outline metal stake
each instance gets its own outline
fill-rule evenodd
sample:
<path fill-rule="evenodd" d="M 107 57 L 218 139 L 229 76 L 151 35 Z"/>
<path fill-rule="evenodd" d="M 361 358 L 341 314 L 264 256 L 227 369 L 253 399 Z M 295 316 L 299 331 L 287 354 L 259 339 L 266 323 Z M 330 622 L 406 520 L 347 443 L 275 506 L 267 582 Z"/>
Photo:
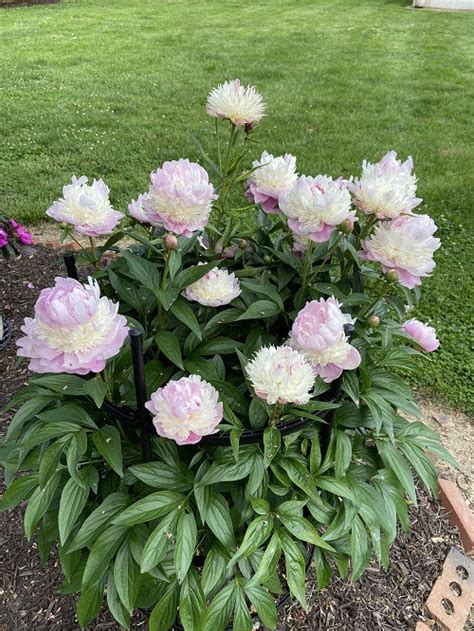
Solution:
<path fill-rule="evenodd" d="M 63 256 L 67 272 L 68 277 L 73 279 L 78 280 L 78 275 L 75 258 L 75 254 L 69 251 L 65 252 Z"/>
<path fill-rule="evenodd" d="M 149 414 L 145 406 L 147 398 L 144 365 L 144 360 L 142 346 L 142 332 L 137 328 L 129 330 L 129 337 L 131 345 L 135 387 L 137 407 L 137 420 L 139 421 L 143 461 L 151 461 L 150 424 Z"/>

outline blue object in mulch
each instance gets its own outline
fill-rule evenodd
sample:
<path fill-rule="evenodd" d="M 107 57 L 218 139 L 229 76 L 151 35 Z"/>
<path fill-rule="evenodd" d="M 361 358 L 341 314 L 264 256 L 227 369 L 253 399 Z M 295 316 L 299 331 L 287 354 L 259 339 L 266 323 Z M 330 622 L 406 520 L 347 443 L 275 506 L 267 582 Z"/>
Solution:
<path fill-rule="evenodd" d="M 3 319 L 3 336 L 0 340 L 0 351 L 2 351 L 6 346 L 10 340 L 12 335 L 12 326 L 10 321 L 6 319 Z"/>

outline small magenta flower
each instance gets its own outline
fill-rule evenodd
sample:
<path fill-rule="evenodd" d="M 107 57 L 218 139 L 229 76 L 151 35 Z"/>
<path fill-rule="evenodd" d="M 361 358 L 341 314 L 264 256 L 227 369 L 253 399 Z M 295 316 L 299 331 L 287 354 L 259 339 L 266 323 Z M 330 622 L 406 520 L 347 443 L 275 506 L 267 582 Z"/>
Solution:
<path fill-rule="evenodd" d="M 106 360 L 118 353 L 128 332 L 126 318 L 118 313 L 118 305 L 105 297 L 101 297 L 98 284 L 90 278 L 84 286 L 75 279 L 57 277 L 54 287 L 42 290 L 35 306 L 35 318 L 26 318 L 22 331 L 26 334 L 16 342 L 19 347 L 17 354 L 30 359 L 29 369 L 38 373 L 73 373 L 83 375 L 89 372 L 100 372 L 105 368 Z"/>
<path fill-rule="evenodd" d="M 362 243 L 362 249 L 359 253 L 362 258 L 380 263 L 384 272 L 394 271 L 398 273 L 400 284 L 408 288 L 413 288 L 421 284 L 421 278 L 429 276 L 435 267 L 435 263 L 433 259 L 434 252 L 440 247 L 440 240 L 432 235 L 438 230 L 433 220 L 427 215 L 408 215 L 398 217 L 391 221 L 384 221 L 378 224 L 369 238 Z"/>
<path fill-rule="evenodd" d="M 246 194 L 247 198 L 260 206 L 264 212 L 275 214 L 279 212 L 279 196 L 291 189 L 297 179 L 296 166 L 296 158 L 290 154 L 276 157 L 264 151 L 260 159 L 252 163 L 254 170 L 247 181 L 247 189 Z"/>
<path fill-rule="evenodd" d="M 210 384 L 203 380 L 197 375 L 192 375 L 175 381 L 171 381 L 165 386 L 155 391 L 151 396 L 151 400 L 145 404 L 147 408 L 153 415 L 153 424 L 158 434 L 163 437 L 174 440 L 178 445 L 194 444 L 200 441 L 202 437 L 218 432 L 217 427 L 223 418 L 223 404 L 219 400 L 218 391 Z"/>
<path fill-rule="evenodd" d="M 8 233 L 2 228 L 0 228 L 0 247 L 3 247 L 7 245 L 8 243 Z"/>
<path fill-rule="evenodd" d="M 24 228 L 21 224 L 10 218 L 10 223 L 14 230 L 14 233 L 18 238 L 21 243 L 25 245 L 31 245 L 33 241 L 32 240 L 32 235 L 27 231 Z"/>
<path fill-rule="evenodd" d="M 162 226 L 167 230 L 179 235 L 190 237 L 197 231 L 203 230 L 208 223 L 213 201 L 217 199 L 207 173 L 203 167 L 186 159 L 181 159 L 163 163 L 162 167 L 151 173 L 150 178 L 151 183 L 148 195 L 143 202 L 144 211 L 150 224 L 156 226 Z"/>
<path fill-rule="evenodd" d="M 142 223 L 149 223 L 149 219 L 143 205 L 148 198 L 148 194 L 144 193 L 139 195 L 136 200 L 132 200 L 128 206 L 129 215 L 138 221 Z"/>
<path fill-rule="evenodd" d="M 124 216 L 124 214 L 113 209 L 109 199 L 109 187 L 101 180 L 94 180 L 91 186 L 87 184 L 88 179 L 85 175 L 77 179 L 74 175 L 70 184 L 63 187 L 63 197 L 53 203 L 51 207 L 45 213 L 59 222 L 64 222 L 71 225 L 80 233 L 90 237 L 95 237 L 111 233 Z"/>
<path fill-rule="evenodd" d="M 315 371 L 324 381 L 328 383 L 339 377 L 344 370 L 351 370 L 357 368 L 361 361 L 360 353 L 349 342 L 344 330 L 344 325 L 352 322 L 351 317 L 341 311 L 340 305 L 334 297 L 326 299 L 314 300 L 308 303 L 298 314 L 291 329 L 289 342 L 291 346 L 305 355 L 311 363 Z"/>
<path fill-rule="evenodd" d="M 440 343 L 436 336 L 436 330 L 432 327 L 416 319 L 410 319 L 401 325 L 401 331 L 409 336 L 427 352 L 433 352 L 439 347 Z"/>
<path fill-rule="evenodd" d="M 214 268 L 197 281 L 186 288 L 182 293 L 188 300 L 197 302 L 202 305 L 207 306 L 216 307 L 228 304 L 242 293 L 239 282 L 234 273 L 230 273 L 224 269 Z"/>
<path fill-rule="evenodd" d="M 260 349 L 246 366 L 246 372 L 258 398 L 264 399 L 269 405 L 290 403 L 301 404 L 307 403 L 311 397 L 311 392 L 314 385 L 315 375 L 310 362 L 300 353 L 289 346 L 268 346 Z"/>
<path fill-rule="evenodd" d="M 320 175 L 314 177 L 300 176 L 292 188 L 287 192 L 282 194 L 279 199 L 279 207 L 288 218 L 288 225 L 293 232 L 299 235 L 306 236 L 311 240 L 317 242 L 327 241 L 334 230 L 347 219 L 354 219 L 354 213 L 351 209 L 351 198 L 345 181 L 341 179 L 335 180 L 328 176 Z"/>
<path fill-rule="evenodd" d="M 412 174 L 413 162 L 411 156 L 403 163 L 397 159 L 396 151 L 389 151 L 377 164 L 372 164 L 364 160 L 362 166 L 362 177 L 349 184 L 349 186 L 354 196 L 354 204 L 363 212 L 369 215 L 374 215 L 380 219 L 394 219 L 400 215 L 409 213 L 421 203 L 422 199 L 416 197 L 417 181 L 416 176 Z"/>
<path fill-rule="evenodd" d="M 216 118 L 221 118 L 230 120 L 235 126 L 247 126 L 248 131 L 253 124 L 257 123 L 263 118 L 265 111 L 265 105 L 260 94 L 256 90 L 255 86 L 249 86 L 245 87 L 241 85 L 240 80 L 236 79 L 219 85 L 210 92 L 207 102 L 206 111 L 209 116 Z"/>

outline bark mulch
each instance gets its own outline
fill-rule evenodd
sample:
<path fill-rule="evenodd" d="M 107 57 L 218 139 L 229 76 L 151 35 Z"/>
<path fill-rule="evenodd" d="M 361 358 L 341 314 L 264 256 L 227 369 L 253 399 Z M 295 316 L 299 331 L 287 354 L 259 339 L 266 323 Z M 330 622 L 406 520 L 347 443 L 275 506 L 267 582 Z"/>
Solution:
<path fill-rule="evenodd" d="M 295 604 L 287 605 L 280 613 L 279 631 L 370 631 L 374 630 L 397 631 L 412 629 L 423 614 L 423 605 L 441 571 L 443 562 L 452 545 L 462 550 L 457 530 L 450 525 L 438 502 L 419 492 L 419 507 L 410 511 L 411 530 L 407 536 L 400 533 L 392 549 L 390 569 L 386 572 L 375 564 L 371 565 L 365 575 L 355 584 L 335 578 L 329 587 L 319 591 L 313 573 L 309 579 L 308 592 L 309 612 L 305 613 Z M 0 515 L 0 631 L 74 631 L 79 629 L 75 616 L 75 596 L 59 595 L 56 590 L 61 581 L 61 572 L 55 553 L 45 567 L 39 560 L 35 543 L 26 542 L 22 526 L 22 508 Z M 0 262 L 0 312 L 14 324 L 13 340 L 22 334 L 19 328 L 25 316 L 31 315 L 39 290 L 51 285 L 55 276 L 64 274 L 62 263 L 56 252 L 39 247 L 32 257 L 21 257 L 8 263 Z M 26 381 L 28 375 L 25 364 L 16 366 L 15 346 L 13 341 L 0 354 L 0 407 L 4 405 L 12 394 Z M 117 630 L 121 629 L 105 610 L 89 628 Z M 133 629 L 146 629 L 146 619 L 138 612 L 133 622 Z M 4 414 L 0 421 L 0 433 L 4 432 L 10 417 Z"/>

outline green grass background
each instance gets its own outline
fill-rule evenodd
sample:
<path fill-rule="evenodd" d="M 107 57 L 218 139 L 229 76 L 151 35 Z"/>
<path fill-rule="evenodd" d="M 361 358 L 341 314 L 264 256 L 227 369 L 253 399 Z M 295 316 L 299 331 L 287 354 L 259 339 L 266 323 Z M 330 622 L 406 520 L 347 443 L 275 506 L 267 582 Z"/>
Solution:
<path fill-rule="evenodd" d="M 203 114 L 207 91 L 219 82 L 236 77 L 258 86 L 268 105 L 268 115 L 258 134 L 263 146 L 274 153 L 291 152 L 298 156 L 299 173 L 343 175 L 358 173 L 362 159 L 377 160 L 389 149 L 395 148 L 403 158 L 412 153 L 424 203 L 421 209 L 436 218 L 443 246 L 436 256 L 438 267 L 434 277 L 424 282 L 424 298 L 418 314 L 438 327 L 442 348 L 424 367 L 420 380 L 427 392 L 460 407 L 472 409 L 472 261 L 473 197 L 472 109 L 473 103 L 474 14 L 409 9 L 409 0 L 97 0 L 93 2 L 77 0 L 46 6 L 0 10 L 0 95 L 0 209 L 27 222 L 39 221 L 72 174 L 103 178 L 110 185 L 114 204 L 123 210 L 128 200 L 146 188 L 148 173 L 164 160 L 185 156 L 195 160 L 198 154 L 190 139 L 192 131 L 204 136 L 214 124 Z"/>

